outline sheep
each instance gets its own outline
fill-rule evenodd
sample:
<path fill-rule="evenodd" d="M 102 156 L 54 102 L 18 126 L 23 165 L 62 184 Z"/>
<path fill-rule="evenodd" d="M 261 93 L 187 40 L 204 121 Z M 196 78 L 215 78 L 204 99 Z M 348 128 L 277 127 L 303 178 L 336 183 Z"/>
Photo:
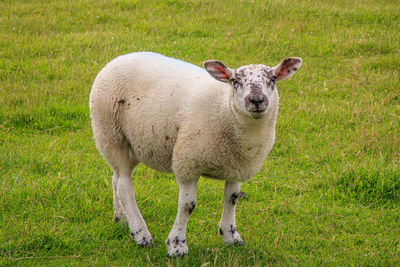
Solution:
<path fill-rule="evenodd" d="M 99 151 L 112 169 L 113 199 L 115 221 L 122 219 L 127 220 L 133 240 L 140 246 L 155 245 L 139 210 L 134 196 L 132 174 L 136 165 L 140 162 L 158 171 L 174 173 L 179 187 L 178 209 L 175 221 L 166 241 L 168 256 L 182 256 L 188 253 L 188 247 L 186 241 L 186 228 L 189 217 L 196 205 L 196 188 L 199 177 L 225 180 L 223 212 L 218 231 L 225 244 L 242 244 L 243 242 L 236 228 L 235 214 L 241 183 L 249 180 L 258 173 L 275 140 L 275 130 L 279 98 L 276 83 L 293 75 L 302 64 L 302 59 L 294 57 L 286 59 L 274 67 L 258 64 L 246 65 L 233 70 L 218 60 L 208 60 L 203 63 L 204 69 L 186 62 L 151 52 L 135 52 L 117 57 L 106 65 L 97 75 L 91 90 L 89 103 L 94 140 Z"/>

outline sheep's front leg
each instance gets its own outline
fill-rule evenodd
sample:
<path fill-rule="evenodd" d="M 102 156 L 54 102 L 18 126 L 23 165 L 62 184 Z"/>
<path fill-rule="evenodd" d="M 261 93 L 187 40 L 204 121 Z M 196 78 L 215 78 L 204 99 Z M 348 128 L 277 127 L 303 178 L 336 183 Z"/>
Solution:
<path fill-rule="evenodd" d="M 183 256 L 188 253 L 188 248 L 186 242 L 186 228 L 188 220 L 190 215 L 194 209 L 196 204 L 196 197 L 197 179 L 192 182 L 178 182 L 179 186 L 179 193 L 178 210 L 174 225 L 166 241 L 168 253 L 167 256 Z"/>
<path fill-rule="evenodd" d="M 219 233 L 223 240 L 224 244 L 238 244 L 242 246 L 243 242 L 236 228 L 235 216 L 235 212 L 236 204 L 239 198 L 240 188 L 241 185 L 240 182 L 230 182 L 226 181 L 225 183 L 224 198 L 224 202 L 222 218 L 220 222 Z"/>

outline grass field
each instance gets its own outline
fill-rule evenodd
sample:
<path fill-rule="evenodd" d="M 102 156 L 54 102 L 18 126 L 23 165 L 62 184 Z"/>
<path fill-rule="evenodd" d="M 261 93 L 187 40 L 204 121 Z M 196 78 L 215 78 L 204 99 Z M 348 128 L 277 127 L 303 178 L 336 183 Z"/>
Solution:
<path fill-rule="evenodd" d="M 2 0 L 0 7 L 0 265 L 53 265 L 214 266 L 316 265 L 352 266 L 400 265 L 400 1 L 349 0 L 305 1 L 296 0 L 248 1 L 105 1 L 10 1 Z M 248 196 L 240 201 L 237 210 L 238 229 L 245 243 L 243 247 L 225 247 L 217 234 L 218 224 L 222 212 L 223 182 L 201 179 L 198 188 L 198 203 L 189 221 L 187 237 L 189 255 L 182 259 L 168 259 L 164 242 L 175 218 L 178 190 L 173 175 L 158 173 L 142 165 L 136 169 L 133 179 L 139 207 L 155 240 L 155 248 L 139 249 L 131 239 L 128 227 L 113 222 L 111 171 L 96 149 L 91 134 L 88 100 L 92 82 L 100 69 L 113 58 L 119 55 L 138 50 L 150 50 L 200 65 L 206 59 L 219 59 L 233 67 L 253 63 L 261 63 L 272 66 L 288 56 L 303 57 L 303 66 L 292 79 L 279 84 L 280 100 L 276 144 L 259 174 L 250 182 L 243 184 L 242 189 Z"/>

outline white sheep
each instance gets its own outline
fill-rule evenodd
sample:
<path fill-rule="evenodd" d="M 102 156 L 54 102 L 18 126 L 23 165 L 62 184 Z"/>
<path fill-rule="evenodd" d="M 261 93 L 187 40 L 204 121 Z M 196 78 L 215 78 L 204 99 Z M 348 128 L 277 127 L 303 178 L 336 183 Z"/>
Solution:
<path fill-rule="evenodd" d="M 224 202 L 222 218 L 219 227 L 219 233 L 226 244 L 243 244 L 242 240 L 236 229 L 235 210 L 241 183 L 253 177 L 260 169 L 275 140 L 275 129 L 279 98 L 275 83 L 292 76 L 302 63 L 301 58 L 287 58 L 273 68 L 263 65 L 247 65 L 232 70 L 219 61 L 211 60 L 204 62 L 205 70 L 194 65 L 158 54 L 149 52 L 137 52 L 118 57 L 110 62 L 100 71 L 95 80 L 90 95 L 90 108 L 94 138 L 98 149 L 113 170 L 112 180 L 113 184 L 114 214 L 117 221 L 123 218 L 128 222 L 132 237 L 138 245 L 145 246 L 154 243 L 135 201 L 131 176 L 137 164 L 141 162 L 158 171 L 173 172 L 179 186 L 178 210 L 175 222 L 166 241 L 169 256 L 182 256 L 188 253 L 186 241 L 186 227 L 188 219 L 196 204 L 196 187 L 199 176 L 225 180 Z"/>

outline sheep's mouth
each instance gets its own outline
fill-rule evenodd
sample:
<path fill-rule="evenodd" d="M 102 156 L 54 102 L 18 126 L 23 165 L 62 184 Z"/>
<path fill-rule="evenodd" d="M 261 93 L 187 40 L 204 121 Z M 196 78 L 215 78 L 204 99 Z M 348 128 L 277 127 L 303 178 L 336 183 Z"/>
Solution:
<path fill-rule="evenodd" d="M 265 101 L 261 103 L 251 103 L 250 101 L 246 101 L 245 106 L 246 104 L 246 108 L 253 118 L 261 118 L 266 112 L 268 105 L 267 106 L 267 101 Z"/>
<path fill-rule="evenodd" d="M 266 106 L 254 105 L 247 105 L 247 110 L 251 113 L 264 113 L 267 109 L 267 107 Z"/>
<path fill-rule="evenodd" d="M 256 119 L 262 118 L 265 114 L 266 109 L 265 111 L 265 109 L 258 109 L 254 111 L 250 111 L 251 116 Z"/>

